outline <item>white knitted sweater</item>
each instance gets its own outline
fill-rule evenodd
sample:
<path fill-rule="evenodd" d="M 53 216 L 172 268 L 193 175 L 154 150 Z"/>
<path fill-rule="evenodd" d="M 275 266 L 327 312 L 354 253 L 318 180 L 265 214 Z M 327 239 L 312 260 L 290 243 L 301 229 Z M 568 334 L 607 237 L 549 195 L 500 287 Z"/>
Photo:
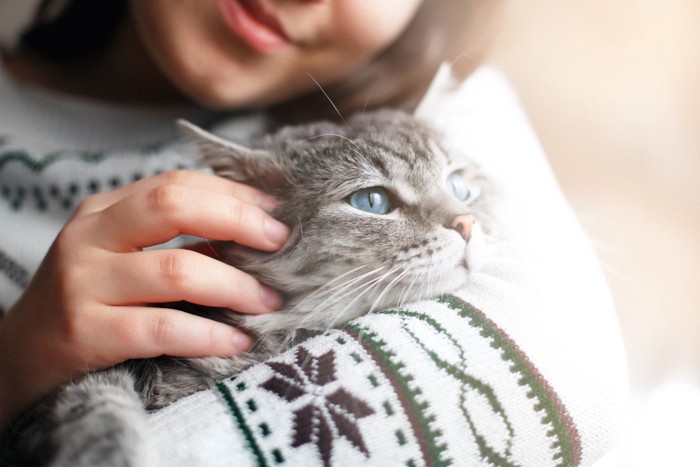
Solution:
<path fill-rule="evenodd" d="M 590 465 L 609 449 L 616 436 L 626 392 L 625 360 L 613 308 L 593 252 L 559 190 L 539 146 L 507 82 L 496 71 L 479 70 L 441 111 L 438 123 L 495 178 L 503 190 L 508 241 L 494 247 L 494 260 L 460 294 L 371 315 L 304 343 L 289 352 L 153 414 L 153 444 L 162 465 L 460 465 Z M 169 143 L 177 136 L 171 121 L 181 116 L 202 124 L 211 116 L 188 108 L 155 110 L 119 107 L 61 97 L 19 86 L 0 73 L 0 308 L 7 312 L 26 285 L 59 230 L 83 196 L 192 163 Z"/>

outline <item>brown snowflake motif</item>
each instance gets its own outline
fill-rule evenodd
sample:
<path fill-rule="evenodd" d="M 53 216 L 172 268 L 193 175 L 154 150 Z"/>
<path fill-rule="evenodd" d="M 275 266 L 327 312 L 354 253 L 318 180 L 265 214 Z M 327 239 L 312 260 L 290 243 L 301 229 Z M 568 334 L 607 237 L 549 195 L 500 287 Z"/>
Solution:
<path fill-rule="evenodd" d="M 292 402 L 305 395 L 309 394 L 313 396 L 309 403 L 298 409 L 293 414 L 294 439 L 292 446 L 297 447 L 310 443 L 314 444 L 318 449 L 325 466 L 330 466 L 334 437 L 338 435 L 345 438 L 356 448 L 369 457 L 369 452 L 357 424 L 358 420 L 376 412 L 365 402 L 340 387 L 330 394 L 326 386 L 337 380 L 335 372 L 335 352 L 331 350 L 318 357 L 311 355 L 305 347 L 299 346 L 295 355 L 295 362 L 291 364 L 279 362 L 268 362 L 267 365 L 276 373 L 260 386 L 287 401 Z"/>

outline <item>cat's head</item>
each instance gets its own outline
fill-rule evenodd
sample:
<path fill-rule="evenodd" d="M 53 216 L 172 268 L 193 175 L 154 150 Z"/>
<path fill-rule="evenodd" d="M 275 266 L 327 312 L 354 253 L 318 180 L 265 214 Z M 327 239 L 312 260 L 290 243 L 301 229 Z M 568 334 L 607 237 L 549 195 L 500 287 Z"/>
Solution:
<path fill-rule="evenodd" d="M 287 297 L 285 310 L 280 313 L 246 318 L 246 324 L 263 333 L 292 328 L 323 329 L 353 318 L 368 311 L 454 291 L 465 284 L 483 245 L 481 227 L 487 222 L 485 206 L 488 189 L 479 169 L 467 159 L 448 151 L 435 131 L 411 116 L 396 111 L 380 111 L 356 115 L 345 124 L 317 123 L 286 128 L 246 146 L 224 140 L 186 123 L 181 124 L 200 141 L 204 159 L 219 175 L 257 187 L 278 197 L 282 201 L 272 214 L 291 228 L 291 238 L 279 252 L 270 254 L 235 246 L 226 254 L 228 260 L 283 292 Z"/>

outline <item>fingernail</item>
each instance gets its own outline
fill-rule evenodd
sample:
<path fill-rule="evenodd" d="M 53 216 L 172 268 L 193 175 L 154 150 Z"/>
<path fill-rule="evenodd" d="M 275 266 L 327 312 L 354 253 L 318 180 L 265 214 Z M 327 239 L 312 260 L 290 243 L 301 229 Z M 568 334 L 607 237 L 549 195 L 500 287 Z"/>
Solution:
<path fill-rule="evenodd" d="M 253 339 L 245 333 L 239 331 L 235 331 L 233 338 L 233 344 L 237 351 L 243 352 L 248 351 L 252 347 L 253 343 Z"/>
<path fill-rule="evenodd" d="M 267 285 L 261 284 L 261 300 L 263 304 L 267 307 L 272 310 L 278 309 L 281 304 L 281 298 L 279 295 L 279 293 Z"/>
<path fill-rule="evenodd" d="M 283 224 L 271 218 L 267 218 L 265 221 L 265 229 L 267 236 L 269 240 L 276 244 L 281 245 L 286 241 L 289 235 L 289 231 L 287 227 Z"/>
<path fill-rule="evenodd" d="M 277 198 L 264 194 L 259 194 L 257 201 L 257 205 L 268 212 L 271 211 L 278 206 L 280 202 Z"/>

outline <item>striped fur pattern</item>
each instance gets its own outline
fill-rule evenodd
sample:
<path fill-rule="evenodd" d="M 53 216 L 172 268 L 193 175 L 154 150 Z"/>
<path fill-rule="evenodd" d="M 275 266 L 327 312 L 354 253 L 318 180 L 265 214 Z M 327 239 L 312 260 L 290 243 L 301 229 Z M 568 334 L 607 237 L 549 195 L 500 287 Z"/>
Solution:
<path fill-rule="evenodd" d="M 24 414 L 4 439 L 3 462 L 14 465 L 90 465 L 145 466 L 155 464 L 148 447 L 146 411 L 157 409 L 194 392 L 211 387 L 217 380 L 236 374 L 249 365 L 283 351 L 310 334 L 327 330 L 371 311 L 452 292 L 465 285 L 483 247 L 481 226 L 490 224 L 486 216 L 489 188 L 477 167 L 445 147 L 438 132 L 411 116 L 389 110 L 361 114 L 342 124 L 318 123 L 286 128 L 244 146 L 227 141 L 184 123 L 184 128 L 198 140 L 205 162 L 222 176 L 255 186 L 276 196 L 282 201 L 272 214 L 291 228 L 291 238 L 281 251 L 267 254 L 232 244 L 224 253 L 224 259 L 281 291 L 286 298 L 282 312 L 257 316 L 224 314 L 216 310 L 195 308 L 188 311 L 241 326 L 259 337 L 249 356 L 235 359 L 214 358 L 178 359 L 169 357 L 127 362 L 113 369 L 86 376 Z M 385 214 L 366 212 L 351 206 L 348 201 L 354 192 L 380 186 L 389 194 L 392 209 Z M 457 172 L 472 192 L 467 201 L 459 201 L 447 188 L 447 178 Z M 453 229 L 454 218 L 473 213 L 478 220 L 468 238 Z"/>

